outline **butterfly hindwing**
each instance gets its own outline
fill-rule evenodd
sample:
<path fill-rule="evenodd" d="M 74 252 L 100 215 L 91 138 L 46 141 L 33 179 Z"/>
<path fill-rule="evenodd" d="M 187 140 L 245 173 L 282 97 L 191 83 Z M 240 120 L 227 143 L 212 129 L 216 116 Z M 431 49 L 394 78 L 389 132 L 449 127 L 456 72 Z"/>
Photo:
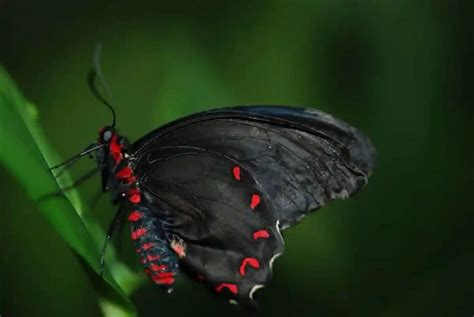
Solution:
<path fill-rule="evenodd" d="M 235 161 L 220 155 L 186 147 L 175 147 L 152 151 L 147 155 L 147 159 L 141 162 L 142 166 L 150 165 L 148 175 L 141 181 L 142 187 L 159 210 L 167 210 L 168 217 L 163 217 L 166 228 L 171 237 L 176 237 L 182 242 L 181 265 L 192 277 L 203 281 L 215 292 L 229 299 L 252 306 L 254 292 L 268 282 L 271 277 L 273 260 L 283 252 L 283 240 L 279 232 L 279 224 L 270 222 L 271 206 L 260 194 L 257 185 L 248 172 L 237 165 Z M 188 168 L 176 169 L 180 165 Z"/>

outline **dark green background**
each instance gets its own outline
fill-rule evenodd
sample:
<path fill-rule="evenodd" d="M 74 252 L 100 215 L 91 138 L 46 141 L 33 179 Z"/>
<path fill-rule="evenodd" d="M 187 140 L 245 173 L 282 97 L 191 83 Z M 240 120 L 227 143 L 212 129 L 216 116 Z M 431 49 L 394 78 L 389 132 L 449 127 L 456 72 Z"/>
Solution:
<path fill-rule="evenodd" d="M 161 124 L 190 113 L 222 105 L 245 104 L 274 104 L 307 105 L 327 111 L 360 128 L 373 139 L 379 154 L 378 165 L 367 187 L 353 199 L 332 204 L 285 233 L 287 251 L 276 263 L 273 283 L 260 292 L 261 316 L 472 316 L 474 312 L 474 221 L 472 204 L 473 178 L 473 87 L 470 79 L 474 75 L 473 1 L 173 1 L 42 1 L 0 0 L 0 61 L 10 73 L 25 95 L 38 106 L 41 123 L 50 141 L 64 158 L 75 153 L 95 138 L 97 129 L 111 120 L 108 112 L 89 94 L 85 80 L 95 42 L 102 41 L 104 48 L 102 66 L 113 92 L 120 130 L 133 140 Z M 76 257 L 42 217 L 6 169 L 0 166 L 0 316 L 97 316 L 101 314 L 92 286 Z M 142 316 L 211 316 L 241 315 L 245 312 L 211 298 L 201 287 L 182 279 L 171 297 L 147 283 L 132 298 Z M 114 212 L 105 196 L 96 204 L 91 204 L 90 213 L 101 218 L 104 227 Z M 82 191 L 86 201 L 92 201 L 99 184 L 99 178 L 87 182 Z M 72 171 L 76 177 L 95 163 L 87 159 Z M 126 258 L 133 253 L 124 240 L 122 252 Z"/>

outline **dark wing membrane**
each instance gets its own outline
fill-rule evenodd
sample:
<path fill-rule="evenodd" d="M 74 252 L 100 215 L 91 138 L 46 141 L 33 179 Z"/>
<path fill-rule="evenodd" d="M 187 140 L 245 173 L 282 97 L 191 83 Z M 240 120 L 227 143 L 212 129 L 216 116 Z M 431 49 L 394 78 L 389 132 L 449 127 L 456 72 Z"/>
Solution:
<path fill-rule="evenodd" d="M 327 114 L 314 110 L 287 107 L 267 106 L 243 106 L 214 110 L 196 114 L 171 123 L 150 133 L 133 145 L 132 154 L 140 162 L 139 167 L 146 166 L 141 163 L 149 160 L 149 154 L 164 148 L 183 147 L 192 148 L 224 157 L 243 170 L 254 180 L 256 189 L 267 202 L 265 220 L 269 226 L 279 220 L 283 229 L 295 223 L 305 214 L 322 206 L 330 200 L 338 198 L 346 198 L 357 191 L 366 183 L 375 163 L 375 151 L 368 138 L 351 126 Z M 173 165 L 176 173 L 192 168 L 193 161 L 189 160 L 183 165 Z M 159 169 L 158 165 L 149 164 L 141 173 L 148 174 L 150 170 Z M 211 177 L 226 178 L 213 172 Z"/>
<path fill-rule="evenodd" d="M 175 236 L 182 242 L 181 249 L 177 252 L 181 257 L 180 267 L 193 277 L 203 281 L 215 292 L 229 299 L 248 306 L 254 305 L 254 292 L 268 282 L 272 274 L 272 264 L 275 258 L 283 252 L 283 240 L 279 232 L 279 223 L 268 223 L 265 215 L 271 214 L 272 205 L 267 203 L 267 199 L 260 198 L 257 183 L 245 169 L 235 170 L 235 160 L 221 154 L 192 147 L 162 147 L 149 150 L 140 163 L 140 167 L 148 172 L 140 180 L 142 190 L 157 209 L 165 211 L 163 221 L 170 236 L 169 240 L 173 241 Z"/>

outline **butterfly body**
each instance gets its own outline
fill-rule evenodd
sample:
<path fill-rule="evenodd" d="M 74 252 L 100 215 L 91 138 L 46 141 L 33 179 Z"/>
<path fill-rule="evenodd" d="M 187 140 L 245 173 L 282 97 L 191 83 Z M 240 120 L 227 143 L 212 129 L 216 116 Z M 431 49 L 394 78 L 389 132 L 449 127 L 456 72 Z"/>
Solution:
<path fill-rule="evenodd" d="M 219 109 L 196 114 L 173 122 L 150 133 L 131 145 L 111 127 L 103 128 L 99 133 L 98 165 L 102 173 L 103 190 L 112 193 L 112 201 L 128 212 L 128 219 L 131 224 L 131 235 L 146 272 L 155 283 L 166 289 L 171 289 L 179 270 L 204 283 L 214 292 L 233 302 L 251 306 L 255 304 L 254 294 L 271 280 L 273 262 L 284 251 L 284 242 L 280 231 L 300 221 L 306 214 L 319 208 L 330 200 L 347 198 L 365 185 L 374 165 L 375 151 L 369 140 L 353 127 L 322 112 L 300 108 L 267 106 L 248 106 Z"/>

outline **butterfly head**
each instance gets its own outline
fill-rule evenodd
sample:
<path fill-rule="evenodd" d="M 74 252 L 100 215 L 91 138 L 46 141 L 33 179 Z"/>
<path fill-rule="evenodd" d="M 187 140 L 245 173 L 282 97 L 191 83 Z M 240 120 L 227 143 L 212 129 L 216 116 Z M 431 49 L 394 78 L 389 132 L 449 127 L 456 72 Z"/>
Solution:
<path fill-rule="evenodd" d="M 98 133 L 99 135 L 98 140 L 97 140 L 99 144 L 107 145 L 111 142 L 112 138 L 115 134 L 115 128 L 112 126 L 106 126 L 102 128 L 100 128 Z"/>
<path fill-rule="evenodd" d="M 129 147 L 129 142 L 126 138 L 118 134 L 113 126 L 105 126 L 99 130 L 97 142 L 100 148 L 96 151 L 97 155 L 96 157 L 99 170 L 101 170 L 102 178 L 102 185 L 103 191 L 108 191 L 110 178 L 114 175 L 114 171 L 120 166 L 126 164 L 127 158 L 126 152 Z"/>
<path fill-rule="evenodd" d="M 121 153 L 129 147 L 129 142 L 126 138 L 118 134 L 114 127 L 110 126 L 107 126 L 100 129 L 98 133 L 98 137 L 97 142 L 101 148 L 103 148 L 105 152 L 107 152 L 112 155 L 113 154 Z"/>
<path fill-rule="evenodd" d="M 113 126 L 105 126 L 99 130 L 97 142 L 100 147 L 99 152 L 98 158 L 102 159 L 98 162 L 103 165 L 110 161 L 115 165 L 119 163 L 123 158 L 127 149 L 128 149 L 129 145 L 128 139 L 118 134 Z"/>

